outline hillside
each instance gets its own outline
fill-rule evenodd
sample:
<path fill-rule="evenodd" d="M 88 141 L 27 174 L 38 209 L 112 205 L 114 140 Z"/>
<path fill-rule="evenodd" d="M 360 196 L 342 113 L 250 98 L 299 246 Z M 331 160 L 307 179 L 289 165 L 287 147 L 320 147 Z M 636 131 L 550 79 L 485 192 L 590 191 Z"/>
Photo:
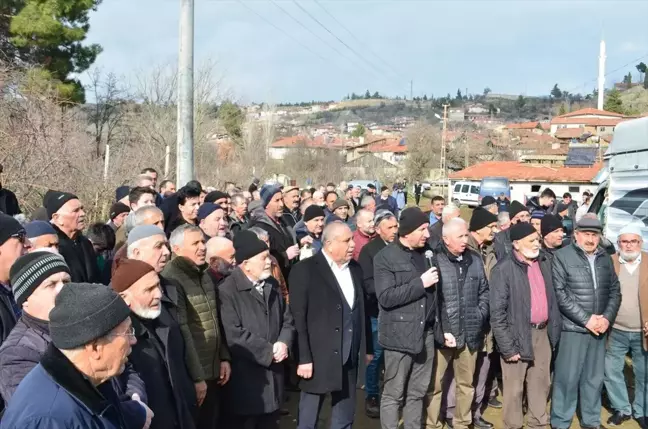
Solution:
<path fill-rule="evenodd" d="M 624 107 L 630 111 L 638 113 L 648 113 L 648 90 L 647 90 L 640 86 L 636 86 L 632 88 L 625 91 L 621 92 L 620 96 Z"/>

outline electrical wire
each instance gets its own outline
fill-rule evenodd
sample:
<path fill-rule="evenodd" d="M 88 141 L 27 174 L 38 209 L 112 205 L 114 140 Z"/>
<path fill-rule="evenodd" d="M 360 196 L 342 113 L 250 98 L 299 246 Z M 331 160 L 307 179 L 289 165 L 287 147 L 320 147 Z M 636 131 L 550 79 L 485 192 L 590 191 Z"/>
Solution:
<path fill-rule="evenodd" d="M 637 58 L 619 67 L 604 74 L 604 77 L 607 77 L 612 74 L 624 69 L 629 66 L 636 62 L 648 57 L 648 52 L 640 57 Z M 595 78 L 587 81 L 583 84 L 573 88 L 567 91 L 567 92 L 571 93 L 578 89 L 583 88 L 592 83 L 597 82 L 598 78 Z"/>

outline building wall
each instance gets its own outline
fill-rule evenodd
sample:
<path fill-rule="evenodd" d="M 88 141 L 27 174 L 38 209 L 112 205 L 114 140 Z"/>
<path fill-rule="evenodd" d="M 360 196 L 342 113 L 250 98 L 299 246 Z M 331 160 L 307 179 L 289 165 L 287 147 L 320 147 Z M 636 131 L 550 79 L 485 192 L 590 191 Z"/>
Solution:
<path fill-rule="evenodd" d="M 558 198 L 562 198 L 562 195 L 567 192 L 571 193 L 574 200 L 575 200 L 580 204 L 582 200 L 582 192 L 588 190 L 592 192 L 596 189 L 596 185 L 587 183 L 567 182 L 545 182 L 541 181 L 533 182 L 517 182 L 511 181 L 511 199 L 525 203 L 525 197 L 535 196 L 547 188 L 551 188 Z M 536 192 L 536 188 L 540 188 Z"/>

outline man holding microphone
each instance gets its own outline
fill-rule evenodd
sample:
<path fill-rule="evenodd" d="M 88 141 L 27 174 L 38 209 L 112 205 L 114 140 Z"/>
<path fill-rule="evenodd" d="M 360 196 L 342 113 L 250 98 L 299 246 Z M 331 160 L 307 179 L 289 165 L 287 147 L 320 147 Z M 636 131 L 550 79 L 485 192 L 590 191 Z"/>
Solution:
<path fill-rule="evenodd" d="M 420 429 L 425 396 L 431 381 L 435 354 L 433 329 L 436 311 L 436 299 L 435 286 L 439 280 L 433 254 L 427 247 L 429 220 L 417 206 L 402 210 L 398 230 L 399 237 L 378 253 L 374 260 L 374 276 L 376 295 L 379 306 L 379 317 L 378 342 L 384 349 L 385 366 L 384 385 L 380 413 L 382 428 L 397 429 L 399 425 L 399 410 L 402 406 L 403 429 Z"/>

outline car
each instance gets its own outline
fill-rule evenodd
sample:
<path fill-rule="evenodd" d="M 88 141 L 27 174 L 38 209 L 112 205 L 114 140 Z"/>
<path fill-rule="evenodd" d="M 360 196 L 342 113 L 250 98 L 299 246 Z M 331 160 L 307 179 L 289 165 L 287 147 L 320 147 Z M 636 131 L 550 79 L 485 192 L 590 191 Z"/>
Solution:
<path fill-rule="evenodd" d="M 348 185 L 355 187 L 358 186 L 363 190 L 367 190 L 367 185 L 372 184 L 374 185 L 378 193 L 379 191 L 380 193 L 381 183 L 377 180 L 353 180 L 348 182 Z"/>
<path fill-rule="evenodd" d="M 470 207 L 477 207 L 479 204 L 480 186 L 479 182 L 467 181 L 458 181 L 453 185 L 450 200 L 458 206 L 462 205 L 466 205 Z"/>

